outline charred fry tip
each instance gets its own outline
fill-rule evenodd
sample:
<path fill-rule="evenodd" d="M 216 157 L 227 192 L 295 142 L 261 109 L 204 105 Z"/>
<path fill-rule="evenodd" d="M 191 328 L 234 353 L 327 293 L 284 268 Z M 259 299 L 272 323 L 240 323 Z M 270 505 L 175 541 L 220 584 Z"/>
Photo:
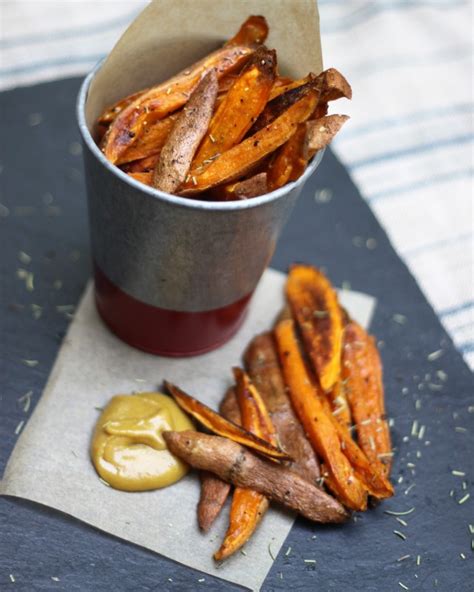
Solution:
<path fill-rule="evenodd" d="M 216 434 L 247 447 L 262 455 L 278 461 L 293 460 L 283 449 L 266 441 L 220 415 L 209 407 L 189 395 L 171 382 L 164 380 L 163 383 L 166 389 L 180 406 L 202 424 Z"/>

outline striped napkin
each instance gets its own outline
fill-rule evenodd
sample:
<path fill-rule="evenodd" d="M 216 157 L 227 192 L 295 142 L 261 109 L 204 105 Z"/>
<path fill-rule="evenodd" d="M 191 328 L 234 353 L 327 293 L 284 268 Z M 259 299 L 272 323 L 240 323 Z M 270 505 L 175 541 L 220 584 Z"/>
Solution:
<path fill-rule="evenodd" d="M 351 82 L 354 92 L 354 101 L 336 107 L 353 118 L 332 145 L 388 234 L 394 246 L 413 274 L 450 335 L 470 366 L 474 369 L 474 225 L 472 199 L 473 153 L 473 127 L 471 5 L 467 0 L 320 0 L 321 28 L 325 63 L 341 70 Z M 83 74 L 110 50 L 116 40 L 147 2 L 143 1 L 45 1 L 28 2 L 3 0 L 0 6 L 0 90 Z M 377 248 L 371 237 L 354 237 L 355 247 Z"/>

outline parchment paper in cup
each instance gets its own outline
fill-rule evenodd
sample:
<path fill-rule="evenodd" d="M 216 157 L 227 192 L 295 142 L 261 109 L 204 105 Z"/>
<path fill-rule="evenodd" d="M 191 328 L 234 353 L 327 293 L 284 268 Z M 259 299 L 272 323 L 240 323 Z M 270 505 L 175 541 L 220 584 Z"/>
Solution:
<path fill-rule="evenodd" d="M 89 128 L 104 108 L 131 93 L 164 81 L 220 46 L 235 33 L 249 15 L 262 15 L 267 18 L 271 31 L 265 45 L 277 49 L 281 73 L 301 78 L 311 72 L 319 73 L 322 69 L 322 63 L 317 0 L 154 0 L 135 20 L 122 36 L 107 58 L 91 84 L 86 111 Z"/>
<path fill-rule="evenodd" d="M 59 353 L 44 393 L 13 451 L 0 486 L 0 493 L 25 498 L 60 510 L 102 530 L 161 554 L 185 565 L 256 590 L 260 588 L 273 562 L 269 550 L 276 557 L 290 530 L 295 517 L 272 506 L 245 549 L 248 555 L 238 553 L 217 569 L 212 557 L 226 531 L 228 512 L 226 507 L 208 535 L 202 534 L 197 527 L 196 506 L 199 496 L 199 482 L 195 473 L 191 473 L 180 482 L 166 489 L 141 493 L 120 492 L 104 485 L 97 477 L 89 458 L 90 437 L 101 407 L 115 394 L 155 390 L 166 377 L 216 409 L 231 380 L 231 367 L 240 363 L 241 355 L 253 335 L 269 328 L 282 306 L 285 275 L 267 269 L 254 295 L 246 321 L 236 336 L 222 348 L 202 356 L 185 359 L 160 358 L 135 350 L 117 339 L 107 330 L 98 317 L 94 304 L 92 285 L 87 289 Z M 375 303 L 373 298 L 359 293 L 342 291 L 340 297 L 343 305 L 364 327 L 369 324 Z"/>

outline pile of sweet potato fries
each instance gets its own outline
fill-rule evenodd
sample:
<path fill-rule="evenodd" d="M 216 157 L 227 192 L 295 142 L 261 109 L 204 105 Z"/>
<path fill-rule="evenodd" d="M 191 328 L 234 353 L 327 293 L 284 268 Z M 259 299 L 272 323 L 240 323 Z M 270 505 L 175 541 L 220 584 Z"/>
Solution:
<path fill-rule="evenodd" d="M 228 530 L 221 546 L 214 556 L 216 560 L 225 559 L 241 547 L 251 536 L 272 500 L 315 522 L 341 522 L 349 518 L 348 510 L 365 511 L 369 495 L 378 500 L 392 496 L 394 491 L 389 479 L 392 455 L 389 428 L 385 416 L 381 361 L 374 339 L 340 307 L 336 291 L 322 272 L 311 266 L 298 264 L 291 267 L 286 285 L 287 306 L 278 317 L 272 331 L 256 336 L 247 347 L 243 357 L 245 369 L 233 368 L 235 384 L 224 396 L 219 414 L 170 383 L 165 381 L 166 388 L 180 406 L 213 435 L 197 431 L 165 432 L 164 436 L 171 451 L 201 472 L 201 497 L 198 507 L 198 523 L 203 530 L 208 530 L 223 506 L 233 484 L 234 488 Z"/>
<path fill-rule="evenodd" d="M 235 36 L 222 47 L 165 82 L 126 97 L 104 111 L 97 121 L 97 139 L 107 159 L 137 180 L 168 193 L 203 199 L 226 201 L 251 198 L 275 190 L 300 177 L 315 154 L 329 143 L 348 118 L 344 115 L 327 115 L 329 101 L 352 96 L 351 87 L 336 69 L 328 69 L 317 76 L 311 73 L 303 79 L 293 80 L 278 73 L 276 52 L 263 46 L 269 31 L 265 17 L 251 16 L 243 24 Z"/>

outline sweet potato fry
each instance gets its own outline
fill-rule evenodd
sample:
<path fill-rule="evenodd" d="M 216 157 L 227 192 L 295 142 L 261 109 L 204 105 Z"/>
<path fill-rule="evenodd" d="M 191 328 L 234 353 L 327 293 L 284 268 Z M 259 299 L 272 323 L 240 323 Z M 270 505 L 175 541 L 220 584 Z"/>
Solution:
<path fill-rule="evenodd" d="M 198 524 L 203 531 L 208 531 L 219 514 L 225 502 L 230 491 L 230 484 L 222 480 L 218 477 L 207 471 L 202 471 L 200 476 L 201 484 L 201 490 L 200 499 L 197 512 L 198 518 Z M 225 397 L 220 408 L 220 414 L 230 421 L 241 426 L 241 417 L 235 394 L 234 388 L 232 387 L 227 391 L 232 393 L 233 400 L 231 405 L 224 405 Z"/>
<path fill-rule="evenodd" d="M 120 167 L 123 170 L 128 173 L 144 173 L 153 172 L 154 169 L 158 161 L 159 154 L 153 154 L 153 155 L 125 164 Z"/>
<path fill-rule="evenodd" d="M 98 124 L 108 126 L 112 123 L 120 112 L 146 92 L 149 89 L 145 89 L 129 95 L 121 99 L 106 109 L 98 119 L 97 122 Z"/>
<path fill-rule="evenodd" d="M 153 171 L 148 171 L 150 172 L 132 172 L 128 173 L 129 176 L 142 183 L 151 187 L 152 185 Z"/>
<path fill-rule="evenodd" d="M 268 24 L 264 16 L 255 15 L 251 15 L 241 26 L 238 32 L 226 44 L 226 46 L 256 46 L 264 43 L 268 35 L 269 31 Z"/>
<path fill-rule="evenodd" d="M 220 512 L 225 502 L 230 491 L 230 485 L 209 471 L 201 471 L 200 476 L 201 487 L 200 498 L 197 509 L 198 523 L 200 528 L 203 532 L 207 532 L 210 528 Z"/>
<path fill-rule="evenodd" d="M 213 116 L 206 134 L 192 164 L 193 174 L 198 173 L 202 167 L 211 162 L 216 156 L 228 150 L 240 142 L 266 105 L 275 78 L 276 58 L 276 52 L 262 47 L 256 51 L 221 103 Z"/>
<path fill-rule="evenodd" d="M 229 526 L 220 548 L 214 554 L 214 560 L 219 561 L 224 560 L 241 548 L 250 538 L 266 512 L 269 506 L 269 502 L 268 498 L 256 491 L 246 488 L 236 487 L 233 494 L 232 503 L 230 511 Z"/>
<path fill-rule="evenodd" d="M 141 95 L 120 112 L 112 123 L 106 135 L 103 151 L 108 160 L 115 164 L 126 151 L 134 144 L 143 133 L 144 128 L 149 126 L 179 109 L 188 101 L 190 95 L 198 84 L 204 73 L 214 68 L 219 78 L 241 67 L 253 52 L 255 48 L 247 46 L 229 45 L 216 51 L 172 78 L 154 87 Z"/>
<path fill-rule="evenodd" d="M 273 424 L 267 408 L 259 392 L 246 373 L 241 368 L 235 367 L 233 371 L 236 382 L 236 394 L 242 420 L 242 425 L 245 429 L 273 445 L 277 447 L 278 443 L 275 428 Z"/>
<path fill-rule="evenodd" d="M 342 338 L 343 327 L 342 316 L 336 293 L 328 279 L 316 268 L 306 265 L 294 265 L 290 270 L 286 286 L 286 293 L 295 318 L 301 331 L 304 343 L 317 376 L 324 391 L 331 390 L 339 378 L 341 366 Z"/>
<path fill-rule="evenodd" d="M 306 124 L 299 124 L 296 132 L 277 152 L 269 168 L 268 175 L 269 190 L 272 191 L 287 184 L 289 182 L 298 179 L 303 173 L 308 162 L 306 146 Z"/>
<path fill-rule="evenodd" d="M 306 133 L 307 153 L 308 157 L 312 157 L 317 151 L 327 146 L 343 125 L 349 118 L 347 115 L 329 115 L 318 119 L 311 120 L 306 123 Z"/>
<path fill-rule="evenodd" d="M 282 465 L 260 458 L 244 447 L 228 439 L 192 431 L 164 432 L 163 435 L 171 452 L 195 468 L 213 472 L 222 479 L 238 487 L 252 489 L 315 522 L 342 522 L 348 519 L 348 514 L 340 503 L 317 487 Z"/>
<path fill-rule="evenodd" d="M 338 70 L 331 68 L 317 75 L 310 73 L 307 77 L 289 82 L 285 85 L 277 85 L 275 84 L 270 95 L 270 101 L 284 93 L 297 88 L 314 81 L 317 87 L 320 91 L 320 98 L 315 113 L 316 118 L 322 117 L 327 114 L 327 102 L 343 98 L 352 99 L 352 90 L 348 82 Z"/>
<path fill-rule="evenodd" d="M 176 386 L 165 380 L 165 387 L 175 400 L 185 411 L 191 415 L 207 428 L 217 434 L 231 439 L 248 447 L 264 455 L 275 459 L 284 460 L 290 460 L 289 455 L 278 446 L 274 446 L 226 419 L 202 403 L 188 395 Z"/>
<path fill-rule="evenodd" d="M 344 342 L 342 375 L 347 384 L 347 395 L 357 432 L 357 438 L 360 446 L 367 456 L 373 462 L 381 461 L 384 466 L 385 474 L 389 475 L 392 455 L 389 429 L 385 416 L 381 361 L 373 338 L 368 336 L 365 330 L 359 325 L 353 321 L 346 326 L 344 334 Z"/>
<path fill-rule="evenodd" d="M 252 136 L 269 125 L 276 120 L 292 106 L 299 102 L 308 95 L 316 96 L 314 103 L 313 112 L 319 98 L 319 91 L 315 79 L 311 79 L 306 83 L 295 87 L 291 86 L 290 90 L 282 93 L 272 100 L 267 103 L 266 107 L 252 126 L 247 136 Z"/>
<path fill-rule="evenodd" d="M 162 149 L 153 177 L 153 187 L 169 193 L 174 193 L 178 187 L 184 182 L 190 168 L 192 160 L 200 143 L 207 131 L 212 114 L 218 90 L 217 77 L 215 71 L 211 70 L 204 76 L 193 92 L 185 108 L 176 121 Z"/>
<path fill-rule="evenodd" d="M 335 68 L 329 68 L 318 75 L 317 80 L 321 90 L 321 101 L 326 102 L 333 101 L 342 98 L 352 99 L 352 90 L 350 85 L 343 75 Z"/>
<path fill-rule="evenodd" d="M 121 155 L 115 164 L 122 165 L 137 160 L 159 154 L 165 143 L 181 111 L 178 111 L 161 120 L 157 121 L 151 126 L 145 125 L 141 134 L 133 145 Z"/>
<path fill-rule="evenodd" d="M 270 94 L 269 101 L 271 101 L 282 94 L 294 89 L 302 86 L 312 81 L 316 81 L 316 74 L 310 73 L 309 75 L 301 79 L 294 80 L 282 78 L 280 77 L 276 80 L 274 85 Z"/>
<path fill-rule="evenodd" d="M 225 185 L 216 187 L 212 192 L 214 198 L 220 201 L 230 201 L 247 199 L 268 193 L 267 172 L 262 172 L 243 180 Z"/>
<path fill-rule="evenodd" d="M 272 333 L 266 332 L 253 338 L 244 354 L 244 361 L 246 369 L 259 392 L 269 412 L 281 446 L 287 451 L 294 460 L 286 466 L 314 484 L 320 475 L 318 460 L 301 424 L 296 416 L 286 390 L 274 339 Z"/>
<path fill-rule="evenodd" d="M 271 124 L 227 151 L 212 162 L 202 173 L 192 176 L 191 180 L 184 184 L 179 192 L 182 195 L 193 195 L 212 188 L 218 185 L 235 180 L 244 175 L 256 164 L 283 144 L 295 133 L 297 125 L 307 120 L 313 111 L 317 100 L 316 92 L 312 91 L 290 107 Z"/>
<path fill-rule="evenodd" d="M 325 461 L 333 479 L 335 488 L 334 492 L 342 503 L 353 510 L 365 510 L 367 503 L 367 491 L 356 475 L 353 468 L 342 450 L 338 432 L 332 420 L 332 415 L 327 413 L 318 395 L 316 386 L 307 369 L 298 344 L 293 320 L 279 322 L 275 330 L 275 334 L 286 383 L 289 389 L 292 402 L 296 412 L 313 446 L 321 458 Z"/>
<path fill-rule="evenodd" d="M 230 513 L 229 526 L 222 544 L 218 551 L 214 555 L 215 560 L 222 560 L 234 553 L 250 538 L 269 506 L 269 500 L 260 493 L 249 489 L 237 487 L 234 491 Z M 246 374 L 239 368 L 232 369 L 236 380 L 236 392 L 242 418 L 242 426 L 259 437 L 271 443 L 276 444 L 275 432 L 267 410 L 258 392 Z"/>
<path fill-rule="evenodd" d="M 358 479 L 359 479 L 371 495 L 380 499 L 391 497 L 394 493 L 393 487 L 384 474 L 384 468 L 379 459 L 369 460 L 362 450 L 352 438 L 351 434 L 348 427 L 339 422 L 331 411 L 330 405 L 327 399 L 317 386 L 318 396 L 326 412 L 339 436 L 342 450 L 352 466 Z"/>

